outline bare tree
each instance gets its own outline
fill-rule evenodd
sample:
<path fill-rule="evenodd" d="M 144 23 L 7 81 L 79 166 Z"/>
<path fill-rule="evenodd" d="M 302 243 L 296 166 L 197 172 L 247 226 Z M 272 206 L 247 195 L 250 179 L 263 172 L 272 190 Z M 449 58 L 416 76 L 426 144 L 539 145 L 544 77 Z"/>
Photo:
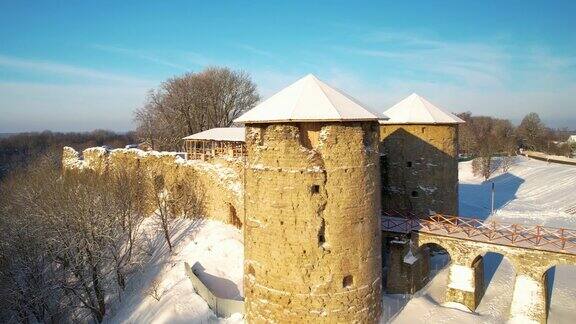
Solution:
<path fill-rule="evenodd" d="M 517 130 L 519 138 L 523 141 L 523 145 L 527 148 L 533 150 L 542 150 L 544 146 L 546 131 L 545 127 L 537 113 L 530 113 L 523 118 Z"/>
<path fill-rule="evenodd" d="M 481 176 L 487 180 L 499 166 L 504 166 L 501 164 L 494 164 L 492 159 L 496 156 L 502 156 L 500 162 L 506 161 L 506 166 L 509 166 L 516 152 L 517 143 L 514 126 L 509 120 L 492 118 L 487 116 L 474 116 L 470 113 L 463 113 L 458 115 L 467 122 L 459 126 L 460 135 L 459 144 L 463 147 L 467 154 L 474 157 L 472 164 L 474 174 Z"/>
<path fill-rule="evenodd" d="M 255 105 L 259 99 L 255 84 L 251 80 L 247 73 L 220 67 L 210 67 L 199 73 L 188 73 L 181 76 L 172 78 L 162 83 L 159 88 L 149 92 L 145 105 L 135 112 L 135 120 L 137 124 L 137 132 L 142 140 L 146 140 L 157 150 L 177 150 L 182 137 L 211 128 L 230 126 L 235 118 Z"/>
<path fill-rule="evenodd" d="M 52 276 L 53 270 L 53 264 L 45 252 L 45 234 L 43 230 L 44 220 L 36 217 L 36 213 L 29 212 L 38 205 L 38 198 L 48 191 L 48 186 L 56 173 L 53 169 L 51 158 L 43 158 L 40 162 L 33 164 L 27 169 L 12 174 L 0 187 L 0 294 L 4 297 L 0 298 L 0 321 L 4 322 L 9 321 L 28 322 L 33 321 L 51 323 L 59 322 L 67 310 L 60 301 L 66 297 L 57 288 L 57 284 Z M 48 168 L 41 172 L 39 166 Z"/>
<path fill-rule="evenodd" d="M 113 263 L 117 283 L 121 290 L 124 290 L 126 286 L 126 275 L 132 270 L 135 265 L 139 264 L 142 260 L 135 255 L 136 245 L 138 230 L 145 216 L 145 206 L 147 198 L 144 183 L 144 176 L 141 168 L 120 168 L 115 170 L 110 175 L 105 185 L 112 194 L 113 198 L 109 206 L 110 212 L 108 215 L 112 217 L 111 221 L 117 223 L 112 226 L 107 242 L 108 247 Z"/>
<path fill-rule="evenodd" d="M 109 297 L 116 288 L 124 289 L 127 277 L 137 260 L 133 252 L 139 244 L 136 233 L 143 216 L 141 200 L 144 200 L 140 176 L 136 173 L 122 171 L 109 177 L 103 177 L 89 172 L 61 174 L 51 162 L 38 165 L 34 164 L 24 171 L 15 175 L 2 186 L 0 202 L 0 293 L 10 299 L 1 301 L 0 319 L 11 318 L 23 322 L 33 321 L 42 322 L 85 321 L 85 315 L 91 316 L 95 322 L 101 322 L 106 314 Z"/>
<path fill-rule="evenodd" d="M 173 212 L 168 192 L 165 186 L 165 182 L 163 176 L 157 175 L 154 179 L 154 189 L 155 193 L 154 197 L 157 209 L 155 213 L 156 218 L 159 226 L 163 234 L 168 245 L 169 250 L 172 251 L 173 248 L 171 240 L 171 235 L 172 223 L 176 216 Z"/>
<path fill-rule="evenodd" d="M 477 137 L 474 131 L 472 126 L 473 120 L 472 113 L 468 112 L 458 114 L 458 116 L 466 122 L 458 126 L 459 130 L 458 142 L 459 148 L 459 152 L 467 156 L 475 153 L 476 149 L 477 141 Z"/>
<path fill-rule="evenodd" d="M 186 218 L 198 219 L 203 216 L 204 200 L 204 190 L 195 177 L 188 177 L 185 179 L 178 179 L 171 183 L 166 183 L 162 175 L 157 175 L 154 179 L 154 185 L 156 210 L 155 215 L 160 229 L 164 236 L 170 251 L 174 248 L 171 238 L 175 220 L 179 217 Z"/>
<path fill-rule="evenodd" d="M 163 294 L 163 292 L 161 288 L 161 284 L 159 280 L 158 279 L 154 279 L 151 283 L 146 292 L 150 296 L 157 301 L 160 301 Z"/>

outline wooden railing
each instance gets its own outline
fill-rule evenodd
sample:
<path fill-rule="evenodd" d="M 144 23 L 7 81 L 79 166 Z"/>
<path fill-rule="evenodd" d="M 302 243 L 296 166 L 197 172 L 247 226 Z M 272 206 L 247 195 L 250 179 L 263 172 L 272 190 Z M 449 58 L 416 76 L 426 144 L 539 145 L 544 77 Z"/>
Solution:
<path fill-rule="evenodd" d="M 418 217 L 414 214 L 395 211 L 383 212 L 381 220 L 381 228 L 386 231 L 404 233 L 414 231 L 496 244 L 565 253 L 576 254 L 576 230 L 561 228 L 548 227 L 537 225 L 526 225 L 495 221 L 483 221 L 473 218 L 450 216 L 437 214 L 426 217 Z"/>
<path fill-rule="evenodd" d="M 193 160 L 209 160 L 216 157 L 221 157 L 242 158 L 246 156 L 245 142 L 222 141 L 202 140 L 185 140 L 184 143 L 183 149 L 187 154 L 187 158 Z"/>

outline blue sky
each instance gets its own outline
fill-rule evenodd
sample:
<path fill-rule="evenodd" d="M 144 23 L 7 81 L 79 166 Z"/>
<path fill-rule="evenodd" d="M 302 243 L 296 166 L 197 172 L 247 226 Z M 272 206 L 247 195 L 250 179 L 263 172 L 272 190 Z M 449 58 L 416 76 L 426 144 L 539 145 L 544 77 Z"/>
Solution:
<path fill-rule="evenodd" d="M 133 110 L 142 105 L 147 91 L 169 77 L 213 65 L 223 65 L 250 72 L 262 96 L 266 97 L 308 73 L 313 73 L 325 81 L 345 91 L 374 109 L 384 110 L 414 91 L 452 112 L 468 111 L 513 119 L 516 123 L 528 112 L 535 111 L 551 126 L 576 128 L 576 1 L 374 1 L 287 1 L 283 3 L 271 1 L 48 1 L 0 0 L 0 132 L 36 131 L 45 129 L 71 131 L 102 128 L 122 131 L 133 128 Z"/>

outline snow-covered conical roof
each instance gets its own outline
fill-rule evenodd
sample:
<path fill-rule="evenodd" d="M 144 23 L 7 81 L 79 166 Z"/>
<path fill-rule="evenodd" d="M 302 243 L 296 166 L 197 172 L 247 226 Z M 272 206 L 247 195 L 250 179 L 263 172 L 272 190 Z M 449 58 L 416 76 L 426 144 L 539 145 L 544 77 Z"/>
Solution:
<path fill-rule="evenodd" d="M 345 121 L 376 120 L 385 118 L 383 115 L 379 117 L 374 113 L 365 108 L 354 99 L 338 91 L 321 81 L 313 75 L 309 74 L 275 94 L 241 116 L 234 121 L 240 123 L 298 122 L 329 121 Z"/>
<path fill-rule="evenodd" d="M 458 117 L 434 105 L 422 97 L 415 93 L 413 93 L 384 112 L 384 113 L 390 119 L 380 122 L 384 124 L 455 124 L 464 123 L 464 121 Z"/>

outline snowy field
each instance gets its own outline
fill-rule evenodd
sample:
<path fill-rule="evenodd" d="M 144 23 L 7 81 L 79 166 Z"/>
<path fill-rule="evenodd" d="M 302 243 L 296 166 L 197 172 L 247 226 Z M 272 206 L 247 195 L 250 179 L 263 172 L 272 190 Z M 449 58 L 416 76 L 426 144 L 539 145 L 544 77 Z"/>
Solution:
<path fill-rule="evenodd" d="M 149 219 L 147 224 L 143 224 L 150 236 L 150 251 L 154 251 L 150 262 L 131 278 L 121 301 L 116 303 L 109 315 L 105 318 L 105 323 L 243 323 L 242 316 L 233 316 L 228 319 L 218 319 L 208 307 L 205 301 L 194 292 L 192 286 L 184 271 L 184 261 L 192 265 L 198 261 L 205 269 L 206 277 L 201 279 L 216 293 L 231 298 L 241 295 L 243 270 L 243 237 L 241 232 L 234 227 L 215 221 L 199 221 L 182 220 L 173 235 L 174 251 L 170 254 L 162 235 L 153 229 L 154 225 Z M 158 300 L 152 296 L 151 287 L 157 287 Z"/>
<path fill-rule="evenodd" d="M 242 323 L 241 315 L 225 319 L 216 318 L 205 302 L 193 291 L 192 286 L 184 272 L 184 262 L 193 263 L 199 261 L 209 275 L 203 279 L 216 293 L 233 298 L 242 293 L 243 238 L 241 232 L 232 226 L 213 221 L 198 222 L 182 221 L 174 234 L 175 252 L 170 256 L 162 236 L 150 231 L 152 260 L 132 277 L 121 301 L 115 303 L 105 321 L 109 323 Z M 473 216 L 482 219 L 497 219 L 512 222 L 576 228 L 576 216 L 565 211 L 576 204 L 576 167 L 553 164 L 519 157 L 509 171 L 496 173 L 491 179 L 496 184 L 496 213 L 490 217 L 490 184 L 472 175 L 470 162 L 460 163 L 460 212 L 462 216 Z M 414 296 L 402 295 L 384 295 L 385 322 L 400 323 L 501 323 L 506 322 L 511 302 L 514 282 L 514 269 L 507 260 L 496 254 L 487 254 L 484 259 L 487 290 L 475 313 L 441 306 L 449 272 L 445 266 L 449 259 L 447 255 L 440 254 L 433 257 L 432 268 L 436 274 L 431 282 Z M 573 323 L 576 316 L 576 267 L 560 267 L 550 276 L 551 300 L 548 323 Z M 156 285 L 161 296 L 159 301 L 151 296 L 150 289 Z"/>
<path fill-rule="evenodd" d="M 471 162 L 464 162 L 459 164 L 460 215 L 488 220 L 495 219 L 510 222 L 528 224 L 539 224 L 555 227 L 576 228 L 576 215 L 569 214 L 567 210 L 576 205 L 576 167 L 549 163 L 518 157 L 508 172 L 497 172 L 487 183 L 474 176 L 471 171 Z M 448 276 L 447 268 L 442 269 L 426 287 L 412 297 L 401 295 L 385 295 L 384 300 L 385 310 L 389 323 L 502 323 L 507 321 L 511 302 L 514 282 L 514 270 L 508 260 L 497 254 L 490 254 L 485 255 L 485 280 L 487 290 L 475 313 L 441 306 Z M 563 266 L 550 273 L 548 284 L 550 299 L 550 308 L 548 316 L 548 323 L 574 323 L 576 318 L 576 267 Z M 495 182 L 496 194 L 494 215 L 490 215 L 490 194 L 491 182 Z"/>

